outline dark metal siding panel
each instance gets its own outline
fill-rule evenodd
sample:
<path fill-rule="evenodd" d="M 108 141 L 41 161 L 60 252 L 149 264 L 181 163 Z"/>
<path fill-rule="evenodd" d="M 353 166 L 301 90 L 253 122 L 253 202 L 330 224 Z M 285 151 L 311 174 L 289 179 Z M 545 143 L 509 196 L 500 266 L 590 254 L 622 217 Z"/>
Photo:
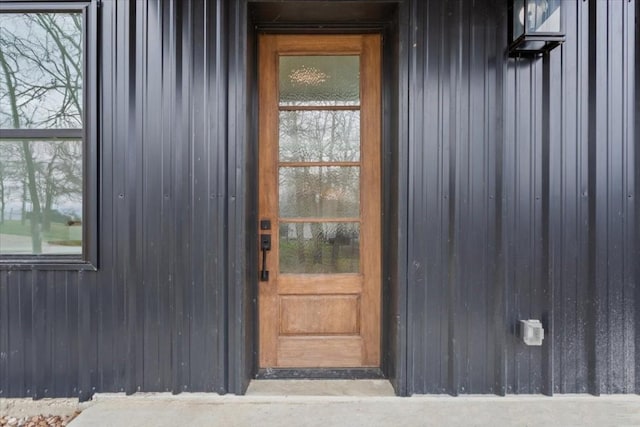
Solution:
<path fill-rule="evenodd" d="M 94 272 L 0 271 L 0 396 L 78 396 L 85 400 L 95 392 L 173 391 L 228 391 L 227 356 L 228 203 L 227 192 L 227 109 L 226 14 L 223 2 L 137 1 L 105 0 L 100 9 L 101 76 L 100 199 L 100 271 Z"/>
<path fill-rule="evenodd" d="M 476 6 L 463 12 L 463 32 L 459 43 L 463 46 L 461 66 L 464 71 L 460 84 L 461 109 L 460 114 L 457 173 L 457 191 L 458 202 L 456 234 L 458 248 L 457 265 L 457 281 L 461 291 L 458 306 L 464 322 L 457 340 L 462 342 L 460 368 L 460 393 L 493 392 L 494 364 L 494 337 L 491 332 L 491 294 L 494 275 L 495 253 L 493 249 L 495 243 L 494 212 L 495 167 L 494 163 L 496 108 L 494 96 L 496 63 L 489 64 L 486 58 L 497 55 L 496 46 L 491 39 L 495 26 L 495 20 L 486 14 L 486 10 Z"/>
<path fill-rule="evenodd" d="M 630 11 L 627 18 L 627 36 L 630 41 L 627 49 L 628 65 L 631 69 L 627 75 L 631 77 L 635 74 L 635 80 L 631 80 L 631 85 L 635 87 L 635 105 L 633 100 L 629 100 L 629 109 L 630 119 L 635 132 L 629 130 L 631 138 L 635 138 L 634 151 L 635 155 L 630 157 L 634 159 L 628 161 L 635 161 L 634 166 L 630 170 L 632 174 L 635 170 L 635 181 L 634 193 L 631 193 L 631 199 L 635 200 L 635 282 L 635 356 L 635 372 L 636 378 L 635 385 L 636 393 L 640 394 L 640 262 L 636 261 L 640 259 L 640 198 L 637 192 L 640 190 L 640 147 L 637 146 L 640 139 L 640 21 L 640 7 L 634 4 L 635 13 L 635 17 Z M 635 32 L 634 32 L 632 22 L 635 18 Z M 633 48 L 629 45 L 635 46 L 635 53 Z"/>
<path fill-rule="evenodd" d="M 119 54 L 122 50 L 118 43 L 118 30 L 116 18 L 116 9 L 120 4 L 113 2 L 104 2 L 101 9 L 101 25 L 102 33 L 100 38 L 102 53 L 99 63 L 102 78 L 100 94 L 101 100 L 100 125 L 100 180 L 101 186 L 100 223 L 100 277 L 98 293 L 99 302 L 97 311 L 98 347 L 99 357 L 97 367 L 99 374 L 98 390 L 123 391 L 123 367 L 122 358 L 125 353 L 122 345 L 124 333 L 123 301 L 125 300 L 122 281 L 118 280 L 118 274 L 116 270 L 116 261 L 118 254 L 114 244 L 116 231 L 118 227 L 115 202 L 118 198 L 115 179 L 120 174 L 114 167 L 115 154 L 114 143 L 118 134 L 115 115 L 117 98 L 114 92 L 114 78 L 116 74 Z"/>
<path fill-rule="evenodd" d="M 144 336 L 146 345 L 141 349 L 144 377 L 135 388 L 148 390 L 193 391 L 225 391 L 227 387 L 225 375 L 226 359 L 219 347 L 225 343 L 226 291 L 226 252 L 223 245 L 228 240 L 225 227 L 226 191 L 226 146 L 225 142 L 226 113 L 220 106 L 226 98 L 224 80 L 225 68 L 224 51 L 220 42 L 223 19 L 218 18 L 221 3 L 193 2 L 149 2 L 140 12 L 157 17 L 155 21 L 148 16 L 140 21 L 142 32 L 140 66 L 144 67 L 138 85 L 142 99 L 135 104 L 139 107 L 142 147 L 138 164 L 144 164 L 139 182 L 145 202 L 139 207 L 142 211 L 145 247 L 141 249 L 147 274 L 138 282 L 144 283 L 143 302 L 150 305 L 149 310 L 143 308 L 145 332 L 137 331 L 138 337 Z M 156 64 L 148 62 L 149 55 L 154 55 Z"/>
<path fill-rule="evenodd" d="M 125 327 L 129 337 L 125 390 L 186 391 L 225 391 L 227 387 L 225 375 L 226 359 L 219 347 L 225 343 L 226 291 L 226 252 L 223 245 L 228 240 L 225 226 L 226 194 L 226 111 L 221 106 L 226 98 L 226 52 L 221 42 L 224 18 L 220 2 L 130 2 L 129 26 L 124 16 L 121 21 L 131 32 L 120 31 L 126 41 L 123 50 L 132 61 L 116 75 L 125 76 L 122 98 L 116 105 L 129 105 L 128 138 L 117 140 L 115 165 L 127 162 L 129 174 L 121 178 L 129 193 L 124 224 L 120 223 L 118 230 L 125 230 L 122 243 L 125 247 L 122 261 L 127 281 Z"/>
<path fill-rule="evenodd" d="M 622 125 L 621 133 L 624 141 L 622 151 L 622 163 L 623 173 L 622 178 L 624 189 L 622 196 L 623 233 L 623 279 L 624 283 L 622 301 L 623 307 L 623 351 L 625 356 L 622 362 L 624 374 L 620 388 L 625 393 L 635 392 L 640 393 L 640 389 L 636 385 L 636 379 L 640 370 L 640 355 L 636 350 L 635 337 L 640 326 L 636 319 L 637 313 L 640 309 L 640 300 L 636 298 L 640 277 L 637 272 L 637 267 L 640 263 L 636 248 L 640 242 L 636 237 L 640 223 L 637 219 L 637 207 L 634 202 L 638 188 L 635 178 L 637 172 L 640 168 L 640 163 L 635 160 L 638 147 L 638 139 L 635 132 L 634 120 L 639 111 L 634 112 L 634 99 L 635 87 L 638 83 L 634 68 L 639 66 L 639 58 L 634 55 L 635 40 L 634 35 L 634 27 L 637 21 L 637 16 L 634 10 L 637 5 L 637 1 L 633 7 L 629 4 L 623 7 L 622 14 L 617 14 L 617 18 L 622 24 L 622 49 L 620 53 L 620 61 L 622 65 L 623 84 L 621 89 Z M 613 369 L 620 369 L 614 365 Z"/>
<path fill-rule="evenodd" d="M 493 298 L 496 250 L 495 192 L 498 106 L 501 101 L 497 98 L 498 52 L 494 31 L 496 20 L 485 6 L 463 2 L 413 2 L 412 27 L 414 28 L 411 71 L 410 112 L 411 140 L 410 144 L 409 249 L 409 377 L 411 392 L 446 393 L 450 394 L 492 392 L 495 386 L 496 334 L 494 330 L 494 311 Z"/>
<path fill-rule="evenodd" d="M 511 88 L 506 90 L 514 96 L 509 98 L 505 108 L 513 113 L 508 116 L 506 126 L 508 135 L 504 142 L 504 169 L 503 210 L 507 219 L 503 233 L 505 252 L 505 280 L 507 288 L 507 367 L 508 371 L 507 392 L 524 393 L 540 393 L 541 349 L 523 346 L 516 337 L 516 333 L 519 319 L 540 319 L 542 314 L 540 296 L 542 284 L 540 274 L 544 266 L 542 262 L 542 245 L 544 237 L 542 227 L 542 131 L 541 120 L 542 98 L 542 62 L 523 59 L 510 60 L 505 84 Z"/>
<path fill-rule="evenodd" d="M 10 345 L 9 332 L 10 328 L 9 317 L 9 296 L 7 275 L 0 273 L 0 396 L 4 397 L 8 395 L 9 389 L 9 381 L 14 380 L 9 378 L 9 373 L 10 363 L 9 365 Z"/>
<path fill-rule="evenodd" d="M 251 215 L 247 208 L 256 204 L 248 199 L 250 195 L 255 197 L 257 193 L 247 194 L 249 168 L 257 166 L 245 163 L 251 158 L 249 145 L 252 144 L 255 150 L 255 141 L 248 141 L 248 127 L 254 125 L 250 115 L 252 108 L 247 104 L 248 56 L 247 4 L 243 1 L 226 3 L 229 8 L 229 32 L 226 40 L 231 51 L 228 64 L 228 95 L 226 107 L 229 113 L 227 164 L 230 166 L 226 177 L 229 194 L 229 201 L 226 212 L 226 223 L 229 238 L 225 249 L 229 255 L 228 264 L 228 291 L 227 300 L 228 312 L 226 320 L 229 328 L 228 339 L 228 356 L 229 392 L 242 394 L 248 385 L 250 371 L 249 367 L 253 364 L 253 337 L 246 333 L 251 330 L 251 325 L 246 325 L 247 321 L 251 322 L 253 317 L 248 312 L 251 306 L 250 302 L 257 282 L 244 283 L 251 276 L 246 269 L 252 270 L 246 265 L 253 263 L 257 258 L 254 251 L 247 253 L 247 249 L 255 246 L 257 229 L 255 214 Z M 246 220 L 254 217 L 254 223 L 249 227 Z M 251 229 L 253 234 L 247 234 Z"/>
<path fill-rule="evenodd" d="M 633 392 L 637 378 L 637 294 L 633 292 L 637 277 L 637 206 L 633 200 L 638 171 L 634 143 L 632 94 L 634 73 L 633 2 L 575 2 L 567 7 L 567 42 L 544 59 L 501 59 L 505 43 L 482 35 L 482 25 L 491 22 L 504 29 L 505 16 L 490 10 L 490 5 L 449 2 L 412 2 L 413 49 L 410 71 L 410 119 L 409 276 L 409 345 L 408 374 L 411 392 L 443 393 L 486 392 L 504 393 Z M 526 348 L 515 335 L 519 318 L 541 318 L 548 332 L 544 348 Z M 490 61 L 494 58 L 507 65 L 505 70 Z M 599 132 L 589 134 L 589 123 Z M 493 125 L 497 134 L 487 135 Z"/>
<path fill-rule="evenodd" d="M 441 36 L 444 19 L 444 2 L 412 2 L 412 29 L 410 75 L 409 119 L 410 133 L 409 162 L 408 227 L 411 231 L 408 237 L 409 250 L 408 277 L 409 284 L 408 307 L 408 370 L 409 392 L 445 392 L 447 377 L 446 354 L 442 354 L 442 348 L 446 348 L 446 311 L 444 305 L 446 297 L 441 268 L 445 260 L 442 254 L 441 217 L 442 201 L 438 196 L 443 182 L 439 146 L 443 130 L 439 123 L 442 116 L 440 108 L 444 108 L 439 80 L 444 66 L 443 49 L 435 43 L 426 43 L 425 40 L 447 40 Z"/>
<path fill-rule="evenodd" d="M 156 352 L 158 356 L 146 358 L 144 368 L 144 388 L 154 390 L 167 390 L 164 373 L 170 365 L 170 359 L 161 356 L 167 353 L 159 350 L 169 345 L 162 337 L 169 329 L 160 325 L 166 322 L 163 318 L 168 311 L 166 298 L 162 298 L 166 284 L 160 273 L 161 264 L 163 227 L 162 220 L 164 194 L 162 186 L 163 168 L 157 166 L 162 164 L 163 155 L 162 144 L 162 127 L 146 119 L 143 125 L 143 133 L 149 144 L 144 153 L 142 164 L 144 175 L 142 195 L 142 203 L 151 212 L 157 212 L 161 215 L 148 215 L 143 224 L 143 233 L 146 237 L 143 244 L 143 275 L 145 283 L 144 312 L 146 316 L 144 327 L 143 348 L 148 352 Z M 152 111 L 162 105 L 162 84 L 163 68 L 162 59 L 163 50 L 156 47 L 151 49 L 147 46 L 144 54 L 147 59 L 143 65 L 145 83 L 143 87 L 144 97 L 144 110 L 151 109 Z M 149 40 L 162 40 L 163 31 L 162 10 L 157 3 L 150 3 L 144 12 L 146 28 L 144 32 Z"/>
<path fill-rule="evenodd" d="M 633 303 L 634 274 L 632 266 L 637 260 L 633 255 L 634 217 L 632 195 L 634 189 L 633 174 L 627 159 L 633 157 L 634 145 L 630 126 L 632 115 L 626 97 L 633 92 L 632 72 L 621 47 L 632 49 L 630 37 L 623 32 L 629 25 L 629 14 L 633 14 L 633 4 L 625 2 L 597 2 L 589 8 L 590 18 L 590 116 L 589 149 L 590 175 L 591 275 L 592 305 L 590 331 L 590 389 L 592 393 L 628 392 L 634 389 L 635 361 L 630 342 L 634 334 Z"/>
<path fill-rule="evenodd" d="M 398 395 L 404 396 L 408 394 L 407 363 L 407 328 L 408 324 L 407 277 L 408 270 L 407 257 L 409 233 L 408 226 L 408 203 L 399 201 L 407 200 L 408 185 L 409 143 L 409 99 L 409 60 L 411 53 L 411 28 L 406 24 L 412 11 L 408 0 L 397 4 L 396 15 L 384 34 L 383 53 L 384 79 L 394 83 L 383 86 L 383 147 L 384 151 L 383 170 L 383 194 L 385 198 L 383 216 L 383 239 L 386 243 L 383 252 L 383 259 L 389 260 L 383 264 L 385 281 L 383 285 L 383 369 Z"/>
<path fill-rule="evenodd" d="M 553 337 L 555 349 L 554 356 L 554 391 L 564 393 L 587 392 L 586 318 L 588 295 L 588 149 L 588 6 L 582 2 L 577 2 L 575 6 L 566 9 L 567 40 L 560 50 L 561 64 L 560 77 L 555 72 L 550 78 L 561 86 L 554 93 L 560 93 L 560 134 L 553 133 L 550 143 L 550 192 L 552 197 L 550 223 L 552 261 L 550 266 L 554 292 L 554 322 Z M 559 103 L 551 97 L 552 102 Z"/>
<path fill-rule="evenodd" d="M 565 392 L 633 392 L 634 355 L 633 342 L 634 326 L 633 269 L 633 234 L 635 213 L 629 196 L 633 190 L 633 146 L 629 132 L 632 112 L 625 94 L 632 93 L 631 77 L 633 73 L 627 56 L 633 41 L 621 31 L 627 27 L 632 7 L 628 2 L 595 2 L 590 5 L 577 2 L 574 8 L 568 8 L 568 39 L 560 51 L 551 53 L 548 66 L 550 105 L 543 105 L 543 111 L 562 105 L 560 119 L 551 115 L 549 125 L 540 120 L 539 103 L 532 98 L 540 95 L 539 79 L 545 76 L 544 61 L 526 62 L 525 68 L 515 68 L 515 80 L 523 80 L 522 86 L 517 83 L 512 97 L 522 97 L 508 109 L 514 122 L 513 138 L 518 144 L 512 149 L 517 152 L 530 140 L 533 151 L 518 163 L 511 164 L 505 159 L 505 171 L 511 169 L 517 190 L 519 180 L 533 177 L 533 196 L 538 200 L 538 184 L 547 180 L 550 200 L 541 213 L 548 219 L 551 229 L 547 231 L 538 223 L 537 203 L 507 215 L 516 230 L 534 235 L 527 245 L 532 250 L 512 268 L 532 268 L 529 285 L 524 288 L 520 285 L 511 288 L 513 309 L 521 316 L 539 316 L 533 308 L 540 307 L 543 313 L 554 310 L 545 327 L 554 346 L 553 351 L 542 353 L 542 361 L 514 341 L 514 365 L 509 371 L 515 391 L 537 392 L 540 372 L 554 372 L 554 378 L 541 378 L 545 387 L 555 384 L 554 390 Z M 549 132 L 549 158 L 541 156 L 542 166 L 538 162 L 538 134 Z M 549 263 L 539 263 L 538 239 L 543 243 L 542 254 L 548 251 Z M 558 76 L 554 63 L 560 54 L 562 59 L 562 75 Z M 548 296 L 540 301 L 539 294 L 552 291 L 555 301 Z M 521 250 L 525 235 L 521 235 L 515 248 Z M 591 87 L 586 84 L 587 69 L 591 74 Z M 519 218 L 528 217 L 526 224 L 518 223 Z M 549 274 L 550 283 L 540 279 Z M 510 178 L 505 178 L 508 189 Z M 536 366 L 542 362 L 542 371 Z"/>

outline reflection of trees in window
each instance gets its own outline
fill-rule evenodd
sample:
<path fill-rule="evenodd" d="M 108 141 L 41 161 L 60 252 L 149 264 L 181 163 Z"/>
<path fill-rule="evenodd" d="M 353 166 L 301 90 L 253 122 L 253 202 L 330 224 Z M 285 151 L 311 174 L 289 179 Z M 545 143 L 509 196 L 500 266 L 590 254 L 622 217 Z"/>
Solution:
<path fill-rule="evenodd" d="M 31 253 L 43 253 L 43 235 L 70 245 L 70 239 L 58 234 L 52 237 L 53 225 L 73 220 L 82 221 L 82 178 L 83 44 L 83 22 L 81 13 L 9 13 L 0 13 L 0 129 L 16 130 L 10 139 L 0 138 L 0 234 L 27 234 L 31 236 Z M 13 223 L 18 209 L 21 223 L 28 219 L 30 223 L 30 232 L 26 233 Z"/>
<path fill-rule="evenodd" d="M 359 216 L 359 166 L 334 166 L 326 167 L 280 167 L 279 190 L 280 215 L 284 217 L 314 217 L 321 218 L 336 217 L 340 218 L 347 217 L 354 218 Z"/>
<path fill-rule="evenodd" d="M 292 223 L 280 222 L 280 247 L 279 256 L 280 272 L 285 273 L 354 273 L 359 271 L 359 223 L 320 223 L 314 222 L 302 223 L 298 222 Z"/>
<path fill-rule="evenodd" d="M 359 168 L 356 163 L 360 161 L 360 114 L 358 110 L 347 109 L 307 110 L 281 110 L 279 129 L 279 157 L 282 162 L 355 162 L 351 165 L 303 166 L 281 166 L 279 181 L 279 208 L 281 217 L 332 218 L 359 218 Z M 283 262 L 295 260 L 291 266 L 296 272 L 347 271 L 354 266 L 338 268 L 339 250 L 345 240 L 341 227 L 326 234 L 326 222 L 292 223 L 295 232 L 286 239 L 296 243 L 288 250 Z M 295 254 L 290 252 L 295 246 Z"/>
<path fill-rule="evenodd" d="M 280 141 L 279 148 L 281 161 L 310 162 L 316 161 L 329 162 L 358 162 L 360 157 L 359 111 L 342 110 L 281 111 L 280 118 Z M 289 216 L 317 217 L 336 216 L 341 217 L 358 215 L 359 203 L 359 183 L 357 167 L 300 167 L 288 168 L 282 167 L 280 174 L 280 215 Z"/>
<path fill-rule="evenodd" d="M 360 137 L 359 133 L 360 117 L 359 111 L 341 110 L 321 110 L 299 111 L 284 111 L 280 113 L 280 161 L 329 161 L 358 162 L 360 155 Z"/>

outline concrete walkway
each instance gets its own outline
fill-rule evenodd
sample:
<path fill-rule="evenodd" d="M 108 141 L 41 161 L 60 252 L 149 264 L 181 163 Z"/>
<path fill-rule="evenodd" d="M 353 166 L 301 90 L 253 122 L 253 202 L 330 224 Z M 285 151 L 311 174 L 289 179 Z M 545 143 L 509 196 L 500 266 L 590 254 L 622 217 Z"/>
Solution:
<path fill-rule="evenodd" d="M 405 398 L 387 396 L 385 386 L 374 392 L 366 391 L 346 392 L 354 395 L 322 395 L 322 385 L 313 395 L 275 395 L 273 390 L 257 389 L 245 396 L 202 394 L 137 394 L 130 396 L 101 394 L 96 396 L 92 405 L 87 408 L 71 423 L 70 427 L 123 426 L 135 427 L 204 426 L 368 426 L 617 426 L 640 426 L 640 395 L 624 395 L 596 397 L 586 395 L 561 395 L 552 397 L 534 396 L 468 396 L 460 397 L 438 396 L 416 396 Z"/>

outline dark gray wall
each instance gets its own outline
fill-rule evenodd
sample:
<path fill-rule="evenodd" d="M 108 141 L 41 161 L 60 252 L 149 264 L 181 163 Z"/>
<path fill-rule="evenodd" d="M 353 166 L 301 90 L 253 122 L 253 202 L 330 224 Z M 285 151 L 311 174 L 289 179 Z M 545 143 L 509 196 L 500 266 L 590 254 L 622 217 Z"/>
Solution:
<path fill-rule="evenodd" d="M 245 233 L 237 219 L 242 217 L 243 192 L 235 182 L 241 172 L 236 164 L 237 130 L 228 126 L 229 112 L 241 97 L 232 96 L 227 59 L 229 34 L 225 2 L 135 1 L 103 1 L 100 12 L 101 81 L 100 196 L 99 272 L 0 271 L 0 396 L 50 396 L 79 395 L 84 398 L 97 391 L 240 391 L 236 378 L 231 377 L 238 363 L 233 318 L 238 316 L 237 295 L 244 281 L 238 271 L 246 250 L 234 236 Z"/>
<path fill-rule="evenodd" d="M 544 59 L 506 58 L 506 11 L 502 1 L 412 1 L 398 3 L 397 42 L 398 68 L 391 71 L 397 92 L 389 104 L 399 109 L 397 129 L 384 133 L 395 140 L 389 190 L 398 200 L 395 241 L 402 258 L 386 269 L 391 290 L 389 346 L 393 381 L 398 393 L 640 393 L 640 285 L 640 209 L 636 190 L 640 184 L 640 155 L 635 147 L 639 97 L 636 82 L 638 53 L 635 1 L 567 1 L 567 42 Z M 0 270 L 0 397 L 89 396 L 95 392 L 182 391 L 242 392 L 254 368 L 255 212 L 255 130 L 249 17 L 246 1 L 104 0 L 100 9 L 101 61 L 99 271 Z M 547 333 L 543 348 L 527 348 L 514 337 L 518 319 L 542 318 Z"/>
<path fill-rule="evenodd" d="M 512 393 L 635 392 L 640 361 L 637 357 L 637 238 L 638 216 L 634 202 L 638 172 L 634 157 L 634 3 L 625 1 L 565 2 L 567 41 L 544 59 L 505 59 L 506 34 L 505 17 L 490 10 L 486 2 L 413 2 L 413 55 L 411 64 L 409 198 L 409 332 L 408 391 L 436 393 Z M 518 319 L 542 318 L 547 334 L 543 348 L 526 347 L 515 338 Z"/>

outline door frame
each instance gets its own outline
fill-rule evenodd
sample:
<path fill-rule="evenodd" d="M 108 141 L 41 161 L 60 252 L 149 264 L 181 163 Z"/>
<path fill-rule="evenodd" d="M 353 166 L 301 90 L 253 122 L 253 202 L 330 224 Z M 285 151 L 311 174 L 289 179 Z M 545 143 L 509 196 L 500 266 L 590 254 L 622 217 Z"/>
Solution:
<path fill-rule="evenodd" d="M 382 349 L 381 369 L 374 372 L 359 369 L 323 370 L 281 370 L 276 377 L 303 378 L 388 378 L 398 395 L 407 395 L 407 249 L 408 185 L 409 49 L 409 0 L 350 1 L 345 5 L 341 1 L 315 2 L 292 0 L 277 1 L 241 0 L 229 6 L 227 23 L 230 35 L 228 74 L 229 97 L 228 168 L 231 172 L 228 190 L 230 201 L 229 211 L 230 235 L 237 237 L 230 244 L 229 263 L 232 267 L 228 291 L 228 391 L 243 394 L 252 378 L 258 377 L 257 292 L 258 280 L 256 239 L 258 235 L 257 133 L 258 129 L 257 96 L 257 32 L 290 33 L 352 33 L 375 32 L 383 34 L 382 141 L 383 216 Z M 304 17 L 313 15 L 315 19 L 300 21 L 300 8 L 305 10 Z M 354 25 L 351 16 L 358 13 L 358 23 Z M 262 373 L 263 378 L 274 378 L 270 373 Z M 277 22 L 272 21 L 274 13 L 281 17 Z M 343 12 L 346 5 L 351 10 L 348 16 Z"/>
<path fill-rule="evenodd" d="M 342 365 L 367 369 L 380 368 L 381 330 L 382 247 L 381 242 L 381 111 L 381 34 L 334 34 L 259 34 L 259 156 L 258 160 L 260 195 L 259 220 L 269 219 L 272 226 L 262 234 L 270 236 L 270 250 L 261 257 L 270 273 L 258 287 L 258 319 L 260 372 L 270 372 L 297 364 L 298 368 L 313 365 L 313 369 L 321 369 L 332 372 Z M 354 106 L 358 114 L 359 158 L 337 166 L 341 171 L 358 170 L 357 185 L 358 214 L 329 215 L 306 219 L 314 222 L 320 220 L 322 224 L 356 220 L 359 227 L 358 252 L 358 271 L 314 274 L 280 271 L 279 255 L 281 238 L 280 226 L 288 221 L 287 215 L 279 214 L 279 171 L 307 165 L 326 167 L 336 167 L 329 159 L 317 159 L 320 163 L 309 161 L 289 162 L 280 158 L 279 118 L 282 111 L 278 97 L 279 58 L 291 58 L 291 55 L 356 56 L 358 66 L 359 101 L 357 105 L 340 105 L 338 111 L 353 113 Z M 351 314 L 345 324 L 331 324 L 341 333 L 309 333 L 309 328 L 329 326 L 316 319 L 315 324 L 296 325 L 290 333 L 283 333 L 283 310 L 300 310 L 300 304 L 320 304 L 327 310 L 336 310 L 336 298 L 341 301 L 340 315 L 335 311 L 335 317 Z M 317 111 L 327 111 L 330 107 L 310 106 Z"/>

